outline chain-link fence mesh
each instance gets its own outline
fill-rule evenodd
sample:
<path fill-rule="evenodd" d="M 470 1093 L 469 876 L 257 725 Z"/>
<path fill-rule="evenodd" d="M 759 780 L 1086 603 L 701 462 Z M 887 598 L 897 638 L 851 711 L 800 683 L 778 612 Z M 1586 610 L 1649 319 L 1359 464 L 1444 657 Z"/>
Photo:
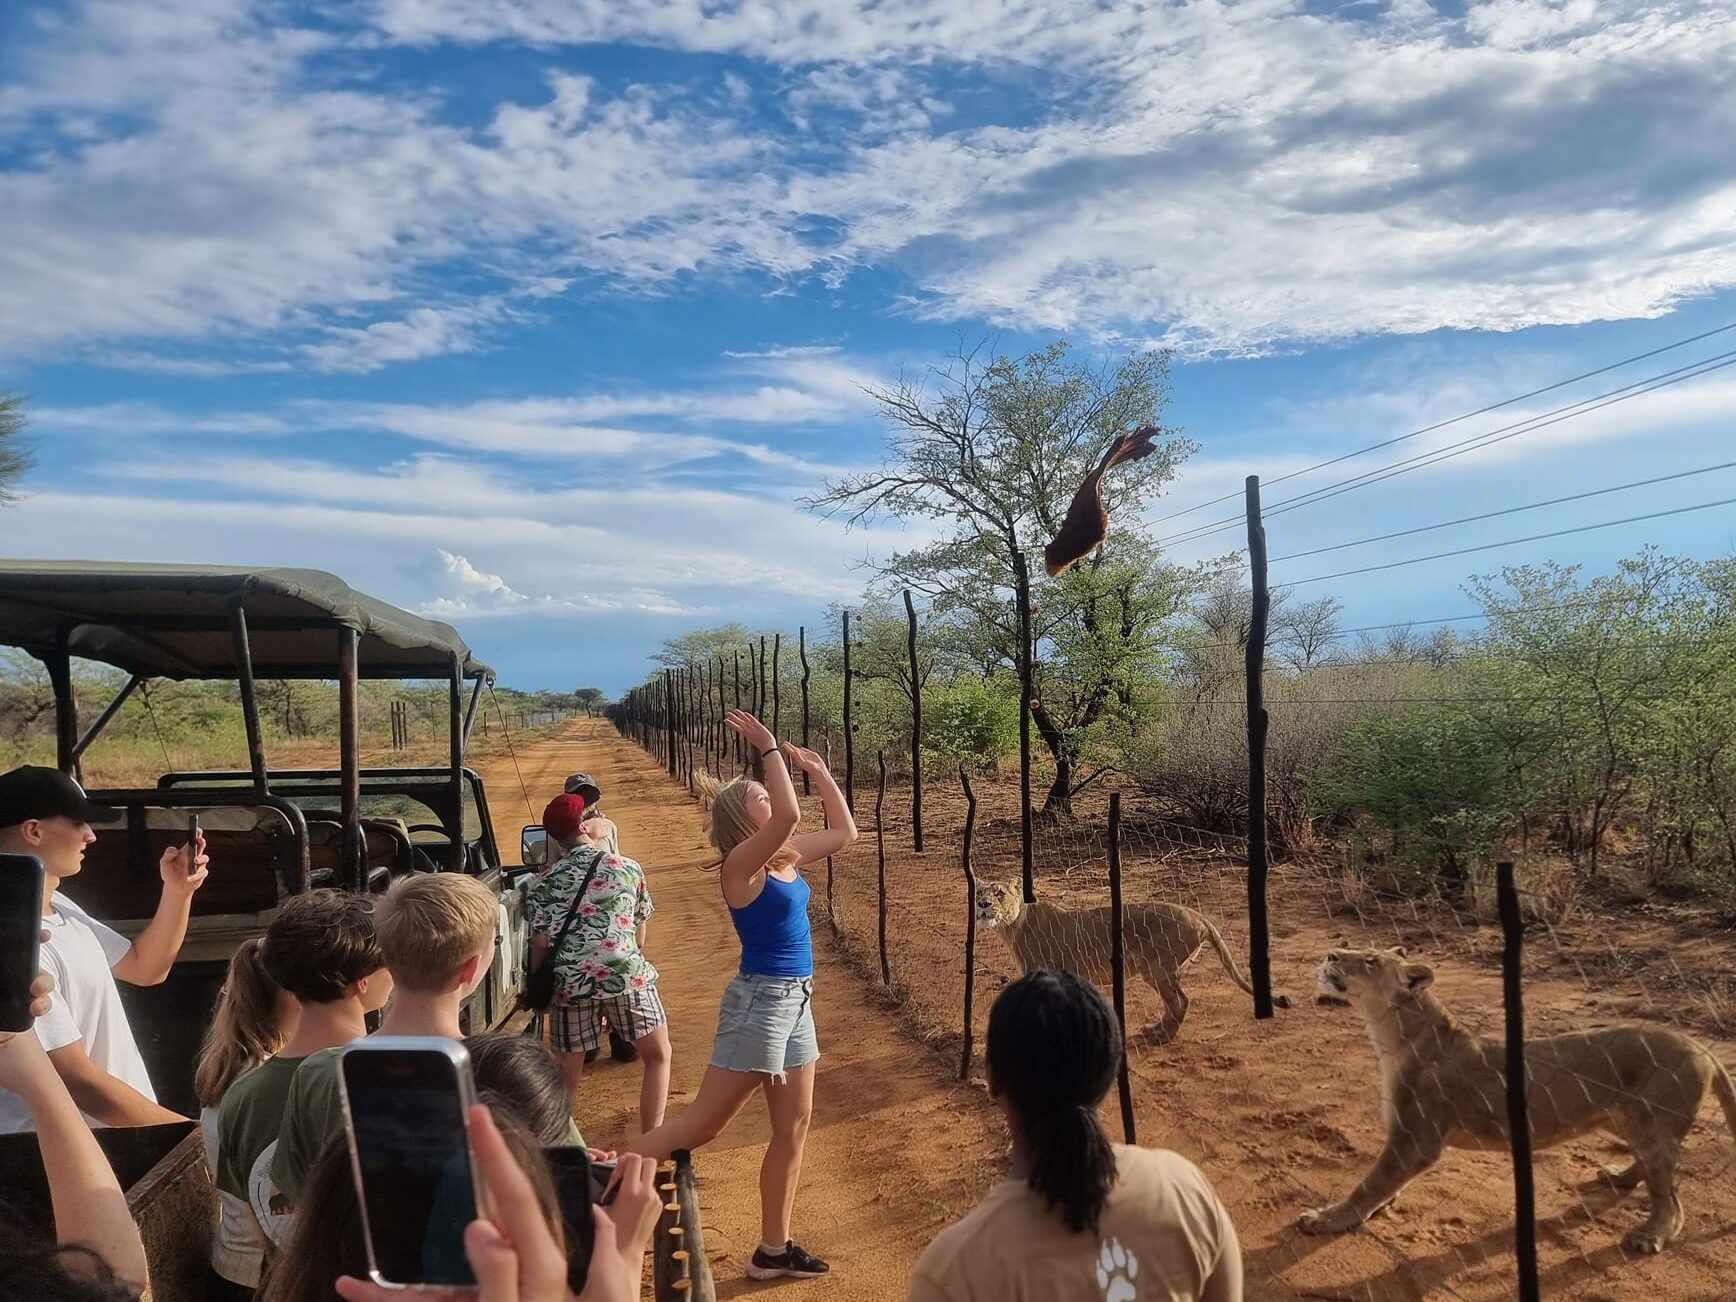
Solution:
<path fill-rule="evenodd" d="M 1249 907 L 1246 839 L 1210 830 L 1210 791 L 1124 791 L 1120 824 L 1128 1068 L 1138 1142 L 1179 1150 L 1206 1170 L 1239 1227 L 1251 1298 L 1515 1298 L 1513 1157 L 1508 1148 L 1499 918 L 1493 865 L 1469 862 L 1449 890 L 1418 890 L 1373 840 L 1333 842 L 1289 836 L 1268 882 L 1275 1017 L 1256 1022 L 1247 988 Z M 1709 906 L 1591 898 L 1542 818 L 1511 848 L 1522 915 L 1538 1256 L 1544 1297 L 1708 1299 L 1727 1296 L 1736 1271 L 1736 1098 L 1721 1112 L 1722 1066 L 1736 1059 L 1736 918 Z M 1029 966 L 1065 966 L 1112 990 L 1107 779 L 1034 818 L 1035 902 L 1023 900 L 1017 766 L 973 772 L 972 887 L 962 862 L 967 803 L 955 768 L 925 774 L 923 853 L 913 850 L 909 751 L 854 755 L 858 841 L 817 872 L 814 917 L 923 1043 L 961 1063 L 967 971 L 974 979 L 970 1071 L 979 1075 L 988 1011 L 998 990 Z M 627 728 L 667 762 L 667 716 L 644 700 Z M 842 778 L 838 734 L 814 737 Z M 700 737 L 693 764 L 719 763 L 693 710 Z M 1123 1122 L 1114 1093 L 1104 1103 L 1105 1126 L 1118 1135 Z M 806 824 L 821 822 L 819 798 L 803 799 Z M 725 737 L 723 775 L 742 771 Z M 1039 764 L 1036 801 L 1042 804 L 1048 776 Z"/>

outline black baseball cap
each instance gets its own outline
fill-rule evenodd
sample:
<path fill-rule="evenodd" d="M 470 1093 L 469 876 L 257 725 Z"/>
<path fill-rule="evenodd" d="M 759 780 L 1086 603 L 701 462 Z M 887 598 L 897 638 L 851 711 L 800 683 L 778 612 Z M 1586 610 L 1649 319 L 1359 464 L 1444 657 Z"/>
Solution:
<path fill-rule="evenodd" d="M 110 822 L 122 817 L 122 809 L 92 803 L 75 779 L 55 769 L 42 766 L 22 766 L 0 775 L 0 827 L 17 825 L 28 820 L 62 816 L 88 823 Z"/>
<path fill-rule="evenodd" d="M 579 772 L 571 775 L 565 780 L 564 791 L 569 794 L 578 794 L 583 796 L 588 804 L 594 805 L 601 800 L 601 791 L 592 776 L 587 773 Z"/>

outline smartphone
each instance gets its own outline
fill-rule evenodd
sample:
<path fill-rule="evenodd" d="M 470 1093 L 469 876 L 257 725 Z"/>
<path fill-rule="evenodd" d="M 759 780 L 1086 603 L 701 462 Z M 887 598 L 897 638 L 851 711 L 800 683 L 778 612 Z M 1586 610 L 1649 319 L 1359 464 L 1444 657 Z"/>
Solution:
<path fill-rule="evenodd" d="M 585 1148 L 574 1146 L 544 1147 L 543 1151 L 552 1172 L 566 1240 L 568 1265 L 568 1288 L 576 1295 L 583 1291 L 594 1244 L 593 1198 L 595 1194 L 594 1177 L 602 1168 L 594 1168 Z"/>
<path fill-rule="evenodd" d="M 32 1028 L 30 988 L 38 976 L 40 964 L 40 938 L 43 922 L 42 908 L 45 879 L 43 861 L 32 854 L 0 854 L 0 1031 L 18 1032 Z"/>
<path fill-rule="evenodd" d="M 438 1037 L 372 1037 L 351 1042 L 340 1053 L 340 1088 L 372 1279 L 381 1286 L 463 1286 L 475 1284 L 463 1247 L 464 1229 L 479 1216 L 478 1182 L 466 1121 L 474 1098 L 470 1059 L 461 1043 Z"/>
<path fill-rule="evenodd" d="M 198 814 L 194 813 L 189 816 L 188 839 L 187 876 L 192 876 L 197 870 L 196 863 L 199 852 L 200 824 Z"/>

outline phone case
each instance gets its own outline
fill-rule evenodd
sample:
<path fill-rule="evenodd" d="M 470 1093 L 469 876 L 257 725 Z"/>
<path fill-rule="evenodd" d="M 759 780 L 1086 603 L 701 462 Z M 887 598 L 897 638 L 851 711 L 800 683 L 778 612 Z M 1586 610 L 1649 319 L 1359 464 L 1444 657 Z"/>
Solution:
<path fill-rule="evenodd" d="M 427 1052 L 439 1054 L 451 1062 L 460 1104 L 460 1112 L 465 1133 L 465 1150 L 473 1191 L 480 1194 L 482 1185 L 469 1135 L 469 1110 L 476 1103 L 469 1056 L 462 1043 L 441 1037 L 383 1037 L 375 1035 L 354 1040 L 340 1049 L 338 1078 L 344 1125 L 368 1258 L 369 1276 L 380 1287 L 390 1289 L 418 1289 L 447 1292 L 473 1291 L 475 1286 L 435 1284 L 389 1280 L 381 1270 L 374 1244 L 374 1233 L 369 1221 L 362 1163 L 359 1155 L 344 1063 L 352 1054 L 376 1052 Z"/>

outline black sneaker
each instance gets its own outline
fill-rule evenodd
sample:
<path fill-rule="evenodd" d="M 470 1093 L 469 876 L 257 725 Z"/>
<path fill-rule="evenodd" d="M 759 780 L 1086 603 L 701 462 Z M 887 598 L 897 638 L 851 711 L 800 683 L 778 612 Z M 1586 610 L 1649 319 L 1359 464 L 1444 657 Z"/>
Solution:
<path fill-rule="evenodd" d="M 783 1252 L 774 1255 L 766 1252 L 763 1246 L 756 1249 L 747 1266 L 746 1273 L 751 1279 L 764 1280 L 782 1277 L 811 1278 L 825 1275 L 829 1270 L 829 1264 L 806 1252 L 792 1241 L 787 1243 Z"/>

